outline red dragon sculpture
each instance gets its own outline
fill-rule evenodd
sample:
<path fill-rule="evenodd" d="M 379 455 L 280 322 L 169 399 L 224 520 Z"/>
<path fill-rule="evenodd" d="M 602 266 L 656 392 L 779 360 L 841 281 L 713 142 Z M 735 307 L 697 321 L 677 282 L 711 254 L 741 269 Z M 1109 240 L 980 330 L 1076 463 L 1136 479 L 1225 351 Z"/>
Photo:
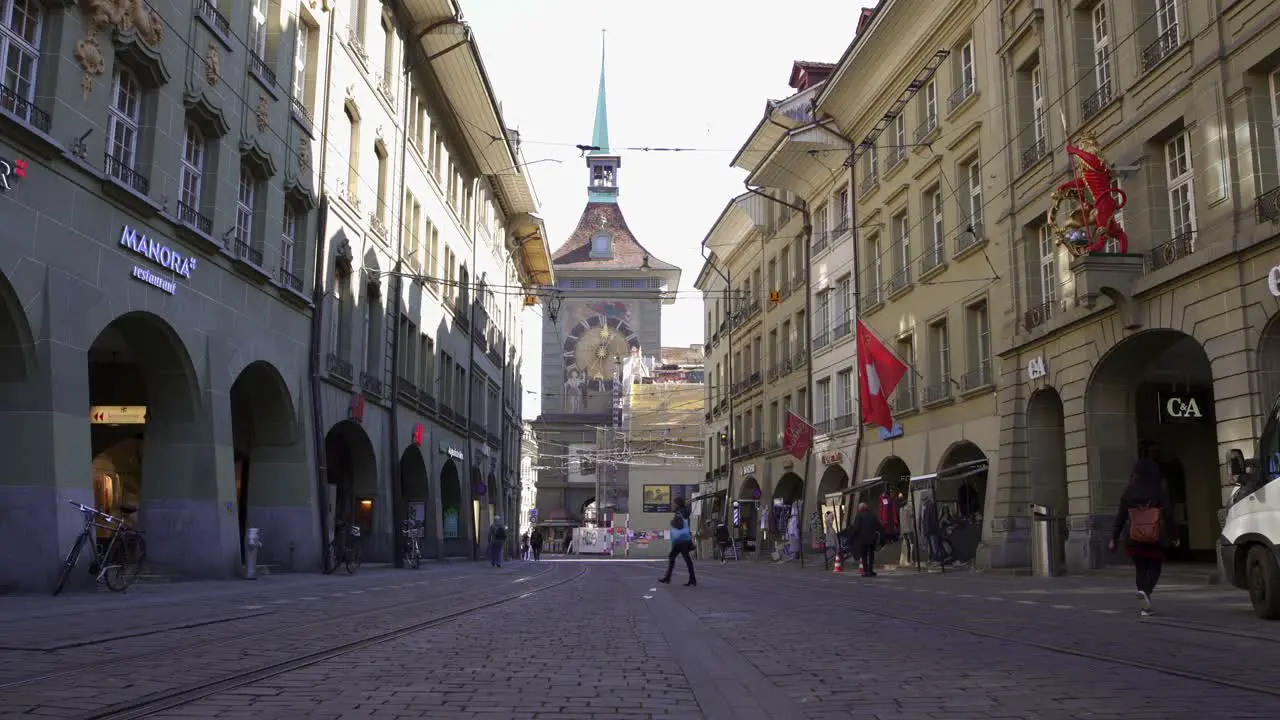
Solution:
<path fill-rule="evenodd" d="M 1083 133 L 1076 146 L 1068 139 L 1065 151 L 1079 162 L 1075 166 L 1073 179 L 1058 185 L 1052 196 L 1052 203 L 1047 215 L 1047 224 L 1053 236 L 1075 256 L 1103 251 L 1110 239 L 1116 240 L 1119 254 L 1127 253 L 1127 235 L 1115 217 L 1127 203 L 1126 193 L 1113 186 L 1113 174 L 1097 140 L 1091 133 Z M 1065 225 L 1060 225 L 1058 219 L 1060 204 L 1067 198 L 1074 198 L 1077 207 L 1071 212 Z"/>

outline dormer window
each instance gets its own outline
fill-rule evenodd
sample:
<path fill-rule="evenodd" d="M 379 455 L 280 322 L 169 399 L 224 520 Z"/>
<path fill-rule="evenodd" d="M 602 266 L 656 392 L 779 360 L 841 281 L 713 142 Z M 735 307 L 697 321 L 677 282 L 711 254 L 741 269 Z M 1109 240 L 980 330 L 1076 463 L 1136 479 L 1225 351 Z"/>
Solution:
<path fill-rule="evenodd" d="M 612 256 L 611 240 L 610 236 L 606 234 L 598 234 L 592 238 L 590 253 L 591 257 L 600 258 L 600 257 L 607 258 Z"/>

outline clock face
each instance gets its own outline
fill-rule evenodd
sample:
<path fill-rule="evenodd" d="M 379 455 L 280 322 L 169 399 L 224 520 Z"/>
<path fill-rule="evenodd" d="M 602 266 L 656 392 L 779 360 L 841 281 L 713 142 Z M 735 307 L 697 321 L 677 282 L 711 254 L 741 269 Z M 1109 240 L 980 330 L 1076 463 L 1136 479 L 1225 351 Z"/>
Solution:
<path fill-rule="evenodd" d="M 613 378 L 619 367 L 618 361 L 629 358 L 633 349 L 639 349 L 638 335 L 621 319 L 594 316 L 580 322 L 571 329 L 564 342 L 564 359 L 567 368 L 577 368 L 581 373 L 588 389 L 599 391 L 611 389 L 613 385 Z"/>

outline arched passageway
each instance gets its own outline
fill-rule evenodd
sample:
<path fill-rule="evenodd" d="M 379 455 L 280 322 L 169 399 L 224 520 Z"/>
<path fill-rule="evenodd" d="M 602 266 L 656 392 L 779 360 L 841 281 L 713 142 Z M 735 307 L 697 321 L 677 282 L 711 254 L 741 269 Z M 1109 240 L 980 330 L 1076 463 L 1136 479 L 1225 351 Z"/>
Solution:
<path fill-rule="evenodd" d="M 98 334 L 88 352 L 90 431 L 94 502 L 100 510 L 119 515 L 138 511 L 131 520 L 147 532 L 148 563 L 153 569 L 185 575 L 224 574 L 230 567 L 223 546 L 234 531 L 234 517 L 219 512 L 216 466 L 211 453 L 212 429 L 200 411 L 198 381 L 187 350 L 174 329 L 158 316 L 144 312 L 130 312 L 115 319 Z"/>
<path fill-rule="evenodd" d="M 0 586 L 45 590 L 57 571 L 58 560 L 66 549 L 59 546 L 62 536 L 71 537 L 69 525 L 63 526 L 62 520 L 70 520 L 69 507 L 61 500 L 68 495 L 55 473 L 55 453 L 46 451 L 39 457 L 26 457 L 22 463 L 12 463 L 7 471 L 6 486 L 0 486 L 0 507 L 4 507 L 7 520 L 0 523 Z M 38 383 L 28 382 L 37 371 L 31 329 L 22 304 L 7 278 L 0 272 L 0 417 L 5 423 L 5 454 L 12 457 L 34 446 L 56 447 L 52 426 L 41 428 L 25 410 L 31 408 Z M 88 502 L 88 484 L 81 472 L 78 499 Z M 44 492 L 32 493 L 34 488 L 41 488 Z"/>
<path fill-rule="evenodd" d="M 314 488 L 308 468 L 305 448 L 295 415 L 289 388 L 275 367 L 265 361 L 256 361 L 246 366 L 232 384 L 230 394 L 240 550 L 243 563 L 245 528 L 255 527 L 270 535 L 270 542 L 264 542 L 258 556 L 258 563 L 288 570 L 296 569 L 303 558 L 290 555 L 314 545 L 315 519 L 312 502 Z"/>
<path fill-rule="evenodd" d="M 962 440 L 954 443 L 943 453 L 936 476 L 931 484 L 938 510 L 942 536 L 950 546 L 949 555 L 954 562 L 964 563 L 973 561 L 981 541 L 982 523 L 988 480 L 989 463 L 986 454 L 974 442 Z"/>
<path fill-rule="evenodd" d="M 797 529 L 803 533 L 803 519 L 799 515 L 804 494 L 804 480 L 793 472 L 786 472 L 778 479 L 773 492 L 769 509 L 768 527 L 771 537 L 778 541 L 787 538 L 789 529 Z M 799 542 L 791 542 L 794 552 L 799 550 Z"/>
<path fill-rule="evenodd" d="M 447 459 L 441 468 L 440 485 L 440 494 L 443 547 L 443 555 L 447 557 L 470 557 L 470 549 L 464 534 L 462 491 L 458 469 L 453 459 Z"/>
<path fill-rule="evenodd" d="M 849 475 L 840 464 L 831 464 L 826 467 L 818 483 L 816 501 L 823 520 L 824 529 L 828 533 L 842 529 L 851 518 L 848 505 L 853 493 L 843 493 L 849 486 Z"/>
<path fill-rule="evenodd" d="M 339 538 L 338 531 L 346 532 L 346 528 L 353 525 L 360 529 L 365 560 L 387 561 L 373 544 L 375 499 L 377 489 L 376 458 L 371 441 L 360 424 L 352 420 L 344 420 L 335 424 L 325 436 L 329 498 L 327 506 L 331 538 Z"/>
<path fill-rule="evenodd" d="M 1118 343 L 1096 366 L 1086 389 L 1085 403 L 1089 469 L 1088 476 L 1089 513 L 1100 519 L 1112 517 L 1136 459 L 1148 456 L 1159 465 L 1181 531 L 1180 546 L 1168 552 L 1173 561 L 1214 562 L 1219 528 L 1217 517 L 1222 501 L 1214 410 L 1213 378 L 1209 360 L 1199 341 L 1177 330 L 1160 329 L 1140 332 Z M 1078 543 L 1073 532 L 1071 545 Z M 1098 537 L 1095 546 L 1105 541 Z"/>
<path fill-rule="evenodd" d="M 1030 502 L 1048 507 L 1052 514 L 1066 514 L 1072 511 L 1068 498 L 1064 412 L 1060 396 L 1052 387 L 1037 390 L 1031 397 L 1027 406 L 1027 467 L 1030 492 Z"/>
<path fill-rule="evenodd" d="M 729 526 L 733 537 L 743 540 L 742 547 L 749 551 L 754 551 L 760 523 L 761 501 L 761 492 L 757 478 L 753 476 L 747 476 L 743 480 L 738 492 L 738 496 L 730 505 L 727 525 Z M 721 518 L 715 518 L 716 522 L 720 522 Z"/>
<path fill-rule="evenodd" d="M 410 519 L 422 526 L 423 531 L 422 536 L 418 539 L 420 552 L 425 557 L 434 557 L 438 554 L 436 524 L 436 513 L 430 497 L 430 484 L 428 471 L 424 457 L 419 447 L 415 445 L 411 445 L 404 450 L 400 459 L 399 473 L 405 510 L 401 517 Z M 397 540 L 403 540 L 403 536 L 397 533 Z"/>

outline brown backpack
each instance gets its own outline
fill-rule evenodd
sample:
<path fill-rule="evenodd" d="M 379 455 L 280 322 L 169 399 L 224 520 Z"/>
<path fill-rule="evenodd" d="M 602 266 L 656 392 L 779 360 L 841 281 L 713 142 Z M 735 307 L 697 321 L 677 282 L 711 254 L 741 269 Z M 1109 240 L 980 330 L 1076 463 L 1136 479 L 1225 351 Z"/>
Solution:
<path fill-rule="evenodd" d="M 1148 504 L 1141 507 L 1134 507 L 1129 509 L 1129 541 L 1137 543 L 1159 543 L 1161 538 L 1161 508 Z"/>

